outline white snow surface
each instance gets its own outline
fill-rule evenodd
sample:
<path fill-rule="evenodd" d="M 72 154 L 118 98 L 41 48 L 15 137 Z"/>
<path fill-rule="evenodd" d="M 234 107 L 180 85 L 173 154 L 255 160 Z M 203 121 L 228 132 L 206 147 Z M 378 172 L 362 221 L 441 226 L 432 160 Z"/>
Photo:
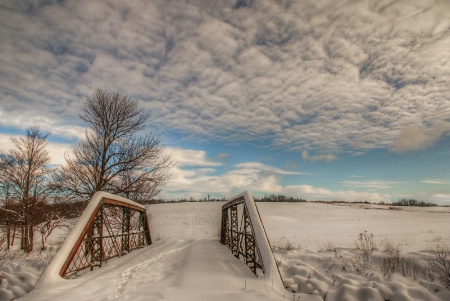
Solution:
<path fill-rule="evenodd" d="M 180 203 L 151 205 L 147 207 L 154 244 L 118 259 L 111 260 L 103 267 L 71 280 L 60 280 L 46 287 L 23 296 L 20 300 L 224 300 L 308 300 L 302 293 L 310 294 L 310 300 L 341 301 L 375 301 L 450 300 L 450 290 L 442 286 L 436 278 L 432 280 L 419 271 L 415 277 L 396 273 L 385 277 L 378 268 L 377 259 L 387 255 L 384 249 L 386 241 L 400 245 L 402 257 L 414 259 L 418 264 L 425 264 L 423 257 L 429 254 L 430 246 L 437 244 L 450 245 L 450 208 L 416 208 L 404 207 L 392 209 L 387 206 L 360 204 L 281 203 L 256 203 L 266 230 L 282 275 L 284 284 L 293 294 L 286 293 L 284 297 L 272 291 L 271 282 L 256 278 L 247 267 L 232 256 L 229 250 L 218 242 L 219 238 L 221 210 L 222 202 L 212 203 Z M 374 261 L 367 269 L 359 269 L 357 257 L 361 255 L 354 245 L 358 235 L 365 230 L 373 235 L 379 249 L 373 252 Z M 27 292 L 26 286 L 34 282 L 24 278 L 23 282 L 9 280 L 15 273 L 13 267 L 6 271 L 3 266 L 0 270 L 2 277 L 0 288 L 0 300 L 11 300 L 6 294 L 22 289 Z M 13 281 L 16 288 L 8 288 Z M 36 278 L 36 272 L 27 271 Z"/>

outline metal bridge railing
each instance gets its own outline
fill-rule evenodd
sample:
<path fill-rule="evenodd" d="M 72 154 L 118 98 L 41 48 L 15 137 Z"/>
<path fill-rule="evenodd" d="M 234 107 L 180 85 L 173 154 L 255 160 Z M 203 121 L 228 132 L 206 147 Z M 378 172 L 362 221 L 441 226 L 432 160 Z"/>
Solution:
<path fill-rule="evenodd" d="M 257 243 L 255 237 L 254 231 L 244 197 L 242 197 L 225 204 L 222 208 L 221 243 L 227 246 L 235 257 L 246 263 L 255 275 L 257 275 L 259 269 L 264 274 L 264 264 L 261 258 L 261 254 Z"/>
<path fill-rule="evenodd" d="M 147 245 L 151 244 L 151 239 L 145 209 L 130 203 L 122 202 L 108 198 L 103 198 L 99 203 L 74 246 L 60 272 L 61 277 L 67 277 L 88 268 L 92 270 L 96 267 L 101 267 L 104 262 L 115 257 L 119 257 L 128 253 L 133 250 L 141 248 Z"/>
<path fill-rule="evenodd" d="M 272 283 L 272 288 L 282 293 L 286 293 L 269 241 L 258 210 L 250 192 L 246 191 L 235 197 L 229 202 L 223 205 L 222 210 L 221 231 L 220 242 L 228 247 L 234 256 L 247 264 L 254 274 L 259 277 L 263 277 L 266 283 Z"/>
<path fill-rule="evenodd" d="M 92 198 L 88 205 L 59 250 L 37 283 L 35 290 L 46 287 L 61 278 L 72 278 L 74 274 L 88 270 L 92 270 L 96 267 L 100 267 L 111 258 L 122 256 L 152 243 L 145 207 L 140 204 L 118 196 L 103 192 L 97 192 Z"/>

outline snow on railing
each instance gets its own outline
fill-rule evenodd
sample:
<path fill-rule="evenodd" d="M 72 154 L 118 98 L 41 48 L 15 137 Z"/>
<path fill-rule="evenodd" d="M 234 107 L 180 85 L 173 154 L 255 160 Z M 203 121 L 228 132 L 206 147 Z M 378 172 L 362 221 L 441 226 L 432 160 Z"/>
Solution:
<path fill-rule="evenodd" d="M 280 293 L 286 293 L 283 282 L 264 227 L 253 197 L 248 190 L 234 197 L 230 202 L 223 205 L 222 210 L 221 243 L 227 246 L 231 251 L 233 255 L 248 265 L 254 274 L 263 278 L 267 285 L 268 289 L 277 291 Z"/>
<path fill-rule="evenodd" d="M 97 192 L 92 198 L 81 216 L 46 269 L 36 285 L 35 290 L 48 287 L 53 283 L 61 280 L 82 271 L 96 267 L 101 267 L 104 262 L 111 258 L 124 255 L 135 249 L 141 248 L 152 243 L 145 207 L 137 203 L 122 197 L 104 192 Z"/>

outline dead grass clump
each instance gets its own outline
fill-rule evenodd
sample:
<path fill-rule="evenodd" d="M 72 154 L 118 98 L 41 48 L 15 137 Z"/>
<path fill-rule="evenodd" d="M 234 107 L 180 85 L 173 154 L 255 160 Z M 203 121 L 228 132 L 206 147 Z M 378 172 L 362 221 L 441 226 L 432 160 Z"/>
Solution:
<path fill-rule="evenodd" d="M 9 262 L 13 260 L 17 255 L 17 253 L 10 250 L 8 250 L 6 235 L 2 235 L 1 230 L 0 233 L 0 266 L 4 265 L 4 264 Z"/>
<path fill-rule="evenodd" d="M 326 242 L 318 242 L 318 245 L 319 251 L 336 252 L 336 247 L 335 245 L 332 241 L 328 240 L 324 241 Z"/>
<path fill-rule="evenodd" d="M 357 270 L 360 270 L 370 268 L 372 265 L 372 255 L 373 251 L 377 249 L 373 234 L 369 232 L 365 230 L 359 234 L 357 239 L 355 242 L 356 248 L 363 253 L 362 259 L 357 255 L 354 265 Z"/>
<path fill-rule="evenodd" d="M 296 244 L 295 244 L 290 241 L 282 239 L 282 240 L 279 241 L 271 244 L 273 252 L 274 251 L 279 251 L 284 252 L 298 250 L 301 248 Z"/>
<path fill-rule="evenodd" d="M 386 238 L 381 240 L 381 250 L 384 252 L 388 253 L 389 255 L 393 255 L 401 252 L 401 245 L 393 242 Z"/>
<path fill-rule="evenodd" d="M 437 277 L 444 286 L 448 288 L 450 287 L 450 248 L 446 245 L 436 245 L 431 247 L 431 255 L 426 256 L 425 259 L 429 265 L 431 269 L 437 276 Z"/>

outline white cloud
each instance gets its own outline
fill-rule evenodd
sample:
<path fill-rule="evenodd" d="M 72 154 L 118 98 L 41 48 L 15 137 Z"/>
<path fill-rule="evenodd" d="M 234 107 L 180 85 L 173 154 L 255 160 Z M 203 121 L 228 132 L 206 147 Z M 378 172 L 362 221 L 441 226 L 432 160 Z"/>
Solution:
<path fill-rule="evenodd" d="M 433 179 L 428 179 L 420 181 L 422 183 L 431 184 L 442 185 L 446 185 L 450 184 L 450 182 L 449 181 Z"/>
<path fill-rule="evenodd" d="M 391 196 L 377 193 L 367 192 L 360 192 L 348 190 L 337 190 L 337 191 L 324 188 L 315 187 L 308 185 L 297 185 L 295 186 L 287 186 L 283 188 L 283 193 L 290 195 L 296 195 L 311 201 L 316 201 L 320 200 L 325 201 L 337 201 L 356 202 L 354 201 L 362 202 L 366 201 L 371 202 L 391 201 Z"/>
<path fill-rule="evenodd" d="M 171 158 L 179 167 L 184 166 L 218 166 L 223 165 L 219 162 L 213 161 L 206 156 L 206 152 L 201 150 L 196 150 L 177 148 L 170 147 L 166 147 L 165 150 L 166 153 L 171 154 Z"/>
<path fill-rule="evenodd" d="M 390 151 L 393 152 L 399 153 L 424 149 L 436 143 L 441 137 L 450 133 L 450 123 L 441 122 L 434 126 L 429 128 L 419 127 L 416 126 L 404 128 L 400 133 L 397 138 L 390 146 Z"/>
<path fill-rule="evenodd" d="M 267 165 L 257 162 L 247 162 L 245 163 L 241 163 L 236 165 L 235 167 L 239 169 L 251 169 L 259 171 L 264 171 L 282 175 L 301 175 L 305 173 L 300 172 L 296 172 L 284 170 Z"/>
<path fill-rule="evenodd" d="M 355 187 L 367 189 L 376 189 L 374 190 L 383 189 L 389 189 L 393 188 L 397 185 L 399 184 L 403 184 L 404 182 L 393 181 L 377 180 L 368 180 L 366 181 L 344 181 L 339 183 L 343 186 L 354 187 Z"/>
<path fill-rule="evenodd" d="M 335 155 L 331 154 L 323 154 L 312 156 L 310 156 L 307 150 L 304 150 L 302 153 L 302 159 L 306 161 L 312 162 L 319 161 L 326 161 L 328 162 L 337 160 L 337 158 Z"/>
<path fill-rule="evenodd" d="M 69 153 L 73 150 L 73 145 L 60 143 L 49 142 L 46 148 L 49 153 L 51 159 L 50 164 L 56 165 L 60 165 L 65 164 L 65 158 L 64 156 L 65 152 Z M 0 134 L 0 151 L 7 152 L 11 149 L 15 148 L 14 144 L 12 143 L 11 138 L 16 137 L 23 137 L 18 135 L 14 135 Z"/>
<path fill-rule="evenodd" d="M 178 198 L 182 195 L 184 197 L 204 197 L 208 194 L 212 194 L 230 197 L 245 190 L 251 191 L 255 193 L 272 193 L 296 196 L 311 200 L 366 201 L 377 202 L 390 200 L 389 196 L 376 193 L 349 191 L 343 190 L 335 191 L 324 188 L 316 187 L 308 185 L 283 185 L 283 175 L 303 174 L 299 172 L 290 172 L 257 162 L 244 162 L 234 166 L 234 168 L 225 173 L 218 175 L 216 169 L 208 167 L 183 169 L 180 165 L 176 167 L 172 170 L 172 177 L 162 193 L 162 198 Z"/>

